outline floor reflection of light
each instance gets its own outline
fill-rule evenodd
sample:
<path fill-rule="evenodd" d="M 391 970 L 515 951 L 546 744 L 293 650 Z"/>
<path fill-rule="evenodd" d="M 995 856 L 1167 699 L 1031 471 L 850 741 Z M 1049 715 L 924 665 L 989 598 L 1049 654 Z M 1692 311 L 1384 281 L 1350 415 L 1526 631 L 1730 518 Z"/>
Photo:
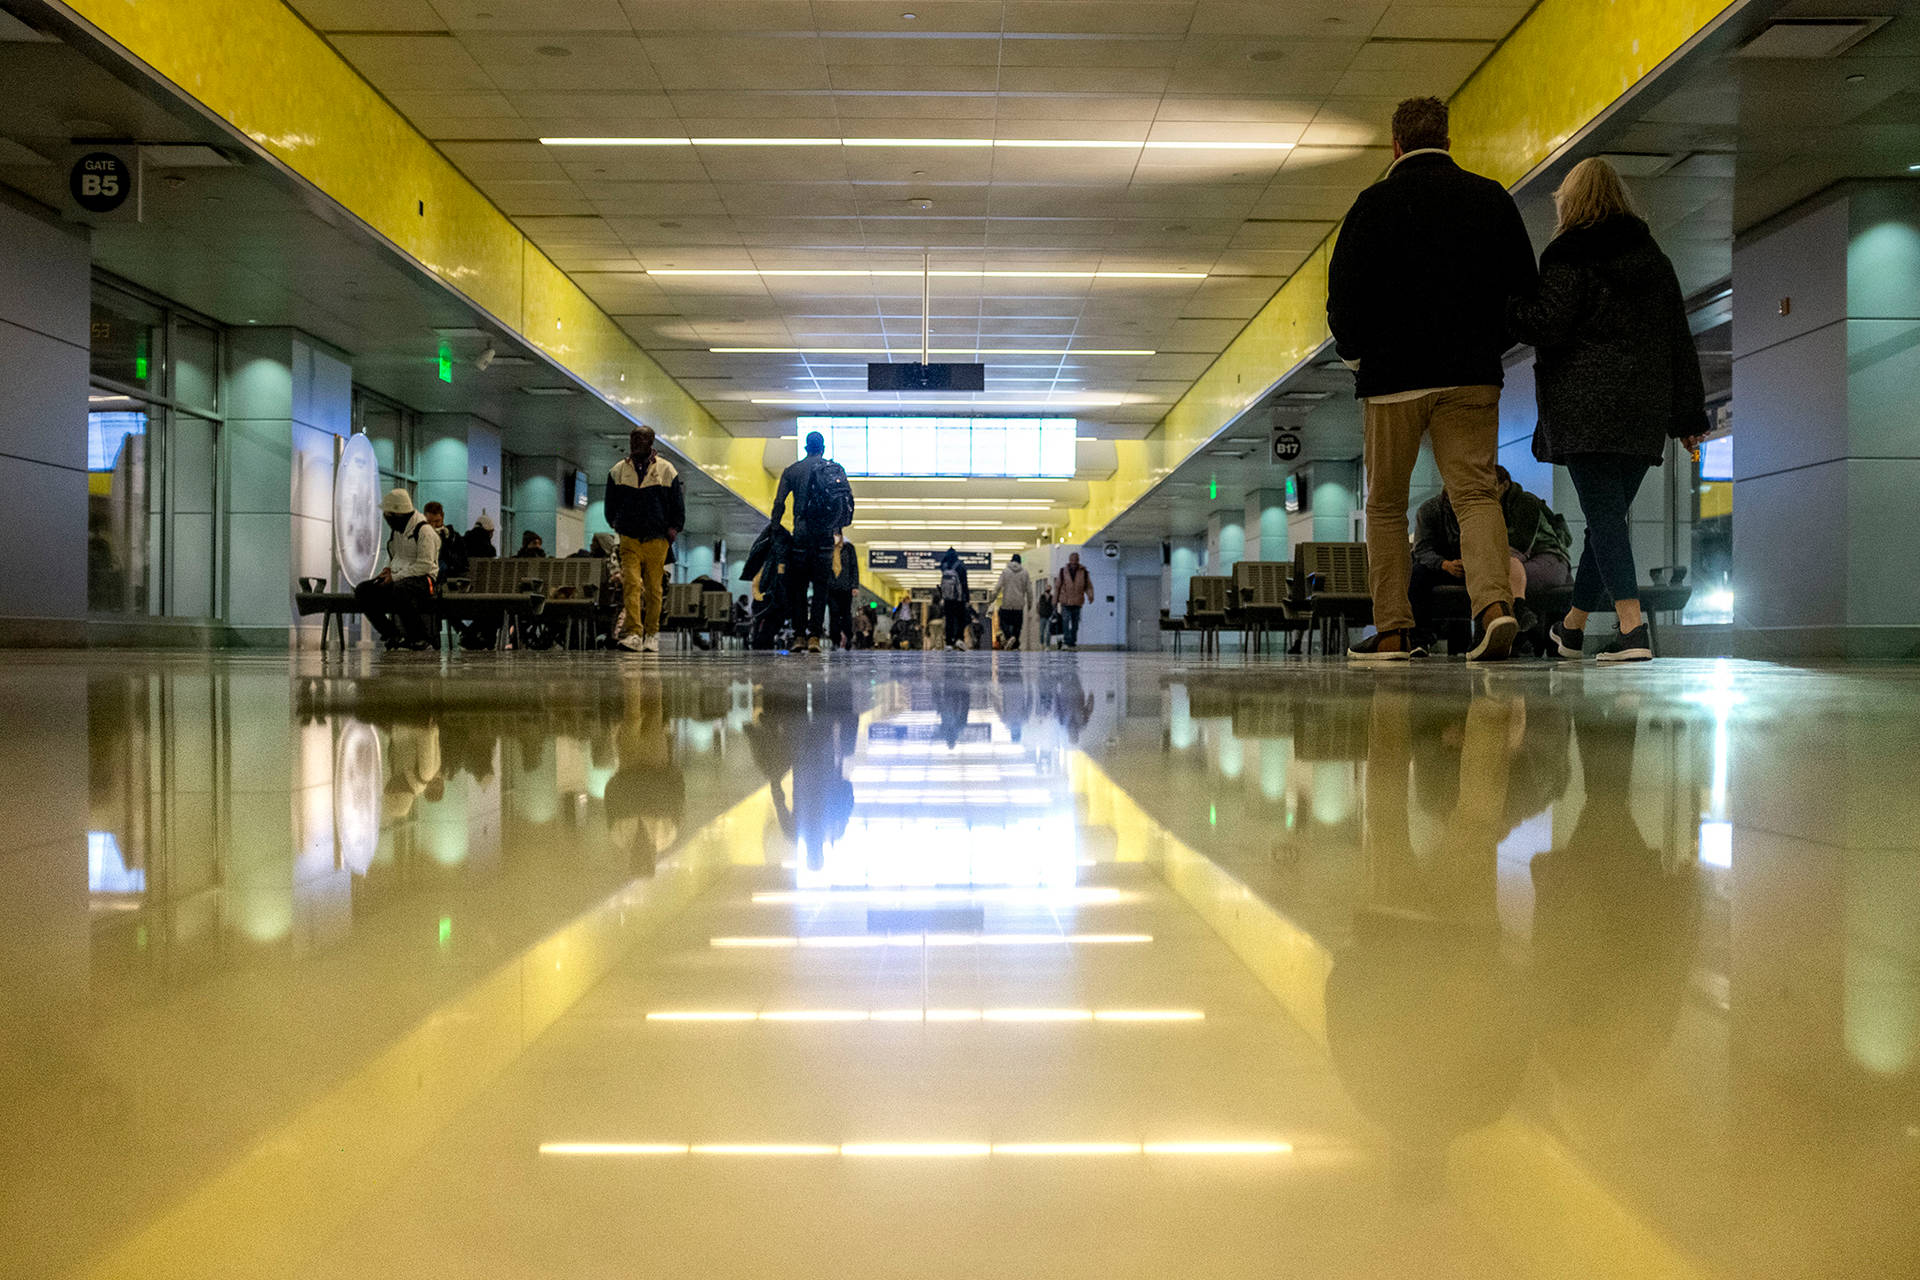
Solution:
<path fill-rule="evenodd" d="M 1720 868 L 1732 868 L 1733 827 L 1730 821 L 1703 821 L 1699 829 L 1699 861 L 1703 864 Z"/>
<path fill-rule="evenodd" d="M 146 874 L 143 868 L 127 868 L 116 834 L 104 831 L 89 831 L 87 835 L 88 861 L 88 889 L 93 894 L 142 894 L 146 887 Z M 137 902 L 124 905 L 137 906 Z"/>
<path fill-rule="evenodd" d="M 1685 693 L 1682 700 L 1706 707 L 1713 717 L 1711 778 L 1707 811 L 1702 816 L 1700 860 L 1715 866 L 1730 868 L 1732 864 L 1732 827 L 1727 818 L 1730 772 L 1730 720 L 1733 710 L 1747 701 L 1746 696 L 1734 689 L 1734 672 L 1729 661 L 1722 659 L 1715 662 L 1707 686 Z M 1718 842 L 1724 834 L 1724 847 L 1716 844 L 1712 855 L 1720 861 L 1711 861 L 1707 844 L 1709 826 L 1724 828 L 1724 833 L 1717 829 L 1711 836 Z"/>
<path fill-rule="evenodd" d="M 840 904 L 912 905 L 974 902 L 1040 906 L 1078 906 L 1112 904 L 1135 901 L 1139 895 L 1108 887 L 1080 887 L 1055 889 L 975 888 L 828 889 L 753 893 L 752 902 L 757 905 L 830 906 Z"/>
<path fill-rule="evenodd" d="M 1223 1141 L 1116 1142 L 1104 1141 L 989 1142 L 977 1141 L 881 1141 L 832 1144 L 814 1143 L 711 1143 L 545 1142 L 538 1145 L 540 1155 L 561 1156 L 615 1157 L 657 1156 L 822 1157 L 917 1159 L 972 1159 L 1002 1156 L 1020 1158 L 1043 1157 L 1072 1158 L 1128 1156 L 1165 1157 L 1248 1157 L 1292 1155 L 1293 1144 L 1281 1141 Z"/>
<path fill-rule="evenodd" d="M 647 1022 L 686 1023 L 809 1022 L 1062 1022 L 1166 1023 L 1204 1021 L 1204 1011 L 1184 1009 L 1024 1009 L 896 1008 L 865 1011 L 840 1009 L 748 1011 L 740 1010 L 674 1010 L 650 1011 L 644 1016 Z"/>
<path fill-rule="evenodd" d="M 942 947 L 1145 944 L 1154 941 L 1150 934 L 929 934 L 886 935 L 819 935 L 801 936 L 783 935 L 710 938 L 710 945 L 715 948 L 766 948 L 775 949 L 808 948 L 822 949 L 896 947 Z"/>

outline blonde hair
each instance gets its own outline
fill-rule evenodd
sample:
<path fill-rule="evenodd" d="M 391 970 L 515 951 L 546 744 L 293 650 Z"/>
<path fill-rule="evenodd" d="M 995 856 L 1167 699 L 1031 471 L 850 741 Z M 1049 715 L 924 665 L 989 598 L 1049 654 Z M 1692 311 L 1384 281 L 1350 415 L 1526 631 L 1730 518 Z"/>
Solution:
<path fill-rule="evenodd" d="M 1603 158 L 1593 157 L 1582 161 L 1574 167 L 1554 193 L 1557 217 L 1556 236 L 1575 228 L 1592 225 L 1614 216 L 1638 214 L 1630 194 L 1616 170 Z"/>

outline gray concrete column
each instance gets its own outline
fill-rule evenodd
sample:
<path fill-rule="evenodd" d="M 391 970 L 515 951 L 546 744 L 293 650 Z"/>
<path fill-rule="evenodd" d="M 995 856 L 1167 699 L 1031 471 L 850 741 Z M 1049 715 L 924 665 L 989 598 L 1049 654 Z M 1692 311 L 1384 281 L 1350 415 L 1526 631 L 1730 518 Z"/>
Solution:
<path fill-rule="evenodd" d="M 1733 581 L 1736 652 L 1763 657 L 1883 657 L 1920 655 L 1920 523 L 1913 519 L 1914 495 L 1920 492 L 1920 435 L 1912 394 L 1920 381 L 1920 184 L 1855 184 L 1830 192 L 1736 240 L 1734 259 L 1734 500 Z"/>
<path fill-rule="evenodd" d="M 1209 516 L 1207 530 L 1205 575 L 1210 576 L 1227 576 L 1231 574 L 1233 565 L 1245 557 L 1246 540 L 1243 509 L 1214 512 Z"/>
<path fill-rule="evenodd" d="M 247 643 L 285 644 L 292 624 L 291 593 L 297 576 L 333 577 L 333 480 L 337 440 L 351 432 L 351 369 L 344 360 L 305 335 L 290 329 L 245 328 L 231 332 L 229 343 L 228 415 L 222 433 L 227 465 L 225 555 L 228 572 L 224 619 L 233 637 Z"/>
<path fill-rule="evenodd" d="M 1253 489 L 1245 497 L 1243 558 L 1253 561 L 1286 561 L 1290 555 L 1290 541 L 1284 489 L 1276 488 Z"/>
<path fill-rule="evenodd" d="M 444 507 L 448 527 L 464 533 L 483 510 L 498 521 L 502 491 L 500 429 L 486 420 L 467 414 L 431 414 L 422 416 L 416 466 L 416 502 L 440 501 Z"/>
<path fill-rule="evenodd" d="M 1292 542 L 1343 542 L 1352 540 L 1352 516 L 1356 508 L 1359 471 L 1357 463 L 1321 459 L 1296 473 L 1305 499 L 1304 510 L 1289 515 L 1289 536 Z"/>
<path fill-rule="evenodd" d="M 569 476 L 580 467 L 572 461 L 555 455 L 519 457 L 513 484 L 513 501 L 516 525 L 508 544 L 500 545 L 501 554 L 510 556 L 517 552 L 522 533 L 530 531 L 539 533 L 550 556 L 568 556 L 586 545 L 586 509 L 566 505 L 565 498 Z M 589 473 L 589 483 L 595 478 Z"/>
<path fill-rule="evenodd" d="M 90 248 L 83 234 L 39 219 L 0 202 L 0 493 L 0 544 L 17 549 L 0 581 L 0 644 L 79 644 L 87 605 L 88 541 L 87 404 L 89 368 Z"/>

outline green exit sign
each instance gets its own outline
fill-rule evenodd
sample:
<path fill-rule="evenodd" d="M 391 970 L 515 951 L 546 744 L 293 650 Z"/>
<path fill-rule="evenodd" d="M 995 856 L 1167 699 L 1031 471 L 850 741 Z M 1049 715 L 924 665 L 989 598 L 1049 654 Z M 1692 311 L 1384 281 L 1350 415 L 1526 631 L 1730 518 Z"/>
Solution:
<path fill-rule="evenodd" d="M 453 362 L 450 348 L 445 344 L 441 344 L 438 353 L 438 376 L 441 381 L 450 384 L 453 379 Z"/>

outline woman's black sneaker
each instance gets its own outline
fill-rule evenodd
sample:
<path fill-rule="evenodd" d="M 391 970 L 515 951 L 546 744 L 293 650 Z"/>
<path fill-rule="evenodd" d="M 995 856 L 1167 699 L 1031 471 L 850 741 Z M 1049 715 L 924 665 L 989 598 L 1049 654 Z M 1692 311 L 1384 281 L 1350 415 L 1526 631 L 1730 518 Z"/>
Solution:
<path fill-rule="evenodd" d="M 1563 620 L 1550 625 L 1547 638 L 1561 659 L 1578 660 L 1584 657 L 1584 630 L 1568 628 Z"/>
<path fill-rule="evenodd" d="M 1596 654 L 1595 661 L 1601 663 L 1612 663 L 1650 661 L 1653 657 L 1649 625 L 1645 622 L 1631 631 L 1619 634 Z"/>
<path fill-rule="evenodd" d="M 1347 649 L 1349 659 L 1358 662 L 1392 662 L 1426 657 L 1428 652 L 1411 630 L 1396 629 L 1382 632 L 1378 631 Z"/>

